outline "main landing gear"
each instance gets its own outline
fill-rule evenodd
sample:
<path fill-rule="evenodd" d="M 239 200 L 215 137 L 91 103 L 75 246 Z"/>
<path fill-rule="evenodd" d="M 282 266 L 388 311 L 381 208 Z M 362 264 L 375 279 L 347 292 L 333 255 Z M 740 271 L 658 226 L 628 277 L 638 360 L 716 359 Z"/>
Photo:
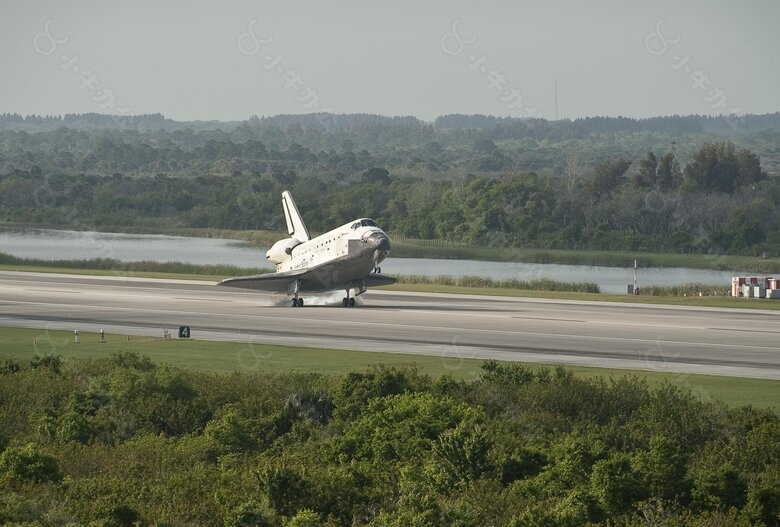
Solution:
<path fill-rule="evenodd" d="M 303 298 L 299 298 L 300 280 L 296 280 L 294 288 L 292 302 L 292 307 L 304 307 L 304 302 Z"/>
<path fill-rule="evenodd" d="M 350 288 L 348 288 L 344 291 L 346 291 L 346 295 L 347 296 L 342 299 L 342 306 L 345 307 L 354 307 L 355 305 L 355 299 L 354 297 L 350 297 Z"/>

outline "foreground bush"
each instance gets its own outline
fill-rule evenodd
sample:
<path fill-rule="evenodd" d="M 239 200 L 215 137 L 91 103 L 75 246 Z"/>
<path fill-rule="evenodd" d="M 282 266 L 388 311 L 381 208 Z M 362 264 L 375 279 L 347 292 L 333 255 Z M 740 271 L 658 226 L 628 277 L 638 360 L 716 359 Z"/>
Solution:
<path fill-rule="evenodd" d="M 780 512 L 780 420 L 775 413 L 702 401 L 688 389 L 669 383 L 653 388 L 629 375 L 608 380 L 577 377 L 564 368 L 530 369 L 518 364 L 487 361 L 479 378 L 470 382 L 424 376 L 412 369 L 375 368 L 338 377 L 253 372 L 218 375 L 171 369 L 128 352 L 96 361 L 40 359 L 0 371 L 0 421 L 4 425 L 0 439 L 0 524 L 57 525 L 367 525 L 371 526 L 418 525 L 596 525 L 645 526 L 777 525 Z"/>

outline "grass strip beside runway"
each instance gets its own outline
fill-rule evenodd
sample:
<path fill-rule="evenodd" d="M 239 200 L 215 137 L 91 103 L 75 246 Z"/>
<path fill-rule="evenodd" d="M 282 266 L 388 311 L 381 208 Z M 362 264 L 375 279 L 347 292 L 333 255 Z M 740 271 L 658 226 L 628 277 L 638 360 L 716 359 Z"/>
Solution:
<path fill-rule="evenodd" d="M 135 352 L 150 357 L 152 361 L 186 369 L 224 373 L 247 371 L 319 373 L 330 375 L 341 375 L 351 371 L 360 371 L 374 365 L 402 367 L 413 366 L 421 372 L 435 377 L 449 375 L 458 380 L 473 381 L 480 377 L 482 361 L 450 356 L 426 356 L 293 347 L 259 344 L 250 340 L 243 342 L 224 342 L 176 339 L 165 340 L 161 337 L 145 337 L 107 334 L 105 343 L 101 343 L 99 334 L 82 332 L 77 345 L 72 332 L 37 329 L 0 328 L 0 370 L 9 361 L 29 361 L 34 357 L 54 354 L 61 356 L 63 360 L 106 357 L 124 351 Z M 751 405 L 760 408 L 771 408 L 780 413 L 780 381 L 656 372 L 578 367 L 567 367 L 577 375 L 587 377 L 602 377 L 634 375 L 652 384 L 666 381 L 689 388 L 706 400 L 712 399 L 721 401 L 731 406 Z M 536 369 L 544 366 L 535 364 L 528 364 Z"/>

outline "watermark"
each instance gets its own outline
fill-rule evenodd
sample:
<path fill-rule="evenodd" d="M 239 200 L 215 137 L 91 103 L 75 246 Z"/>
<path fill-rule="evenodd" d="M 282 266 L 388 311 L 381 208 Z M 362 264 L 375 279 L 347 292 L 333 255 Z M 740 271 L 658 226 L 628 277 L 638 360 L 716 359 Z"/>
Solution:
<path fill-rule="evenodd" d="M 254 341 L 254 337 L 250 336 L 243 347 L 237 353 L 236 358 L 240 368 L 250 370 L 257 370 L 261 369 L 264 362 L 272 358 L 274 352 L 267 346 L 262 346 L 262 344 Z M 257 345 L 261 345 L 258 349 Z"/>
<path fill-rule="evenodd" d="M 656 189 L 652 189 L 645 194 L 644 199 L 645 205 L 648 211 L 655 213 L 661 213 L 668 210 L 673 211 L 675 206 L 679 199 L 675 197 L 671 197 L 664 193 Z"/>
<path fill-rule="evenodd" d="M 236 198 L 236 204 L 242 212 L 254 215 L 260 214 L 260 204 L 257 199 L 262 195 L 254 187 L 256 183 L 253 181 L 244 181 L 242 190 L 238 194 Z"/>
<path fill-rule="evenodd" d="M 670 374 L 671 380 L 674 384 L 689 390 L 703 401 L 708 401 L 713 399 L 709 391 L 701 385 L 691 383 L 689 373 L 678 372 L 670 369 L 670 362 L 679 360 L 681 356 L 679 350 L 674 352 L 669 352 L 664 349 L 663 342 L 663 335 L 659 335 L 655 340 L 653 346 L 638 353 L 648 370 L 658 372 Z"/>
<path fill-rule="evenodd" d="M 745 124 L 745 117 L 746 113 L 740 106 L 729 106 L 727 95 L 723 89 L 714 85 L 709 75 L 703 69 L 695 69 L 691 63 L 692 59 L 690 55 L 671 54 L 671 69 L 687 75 L 692 82 L 690 90 L 703 92 L 702 101 L 709 104 L 710 108 L 714 110 L 727 110 L 728 114 L 724 114 L 723 118 L 731 128 L 735 129 L 740 126 Z M 681 41 L 681 35 L 671 38 L 664 35 L 662 27 L 665 23 L 663 19 L 657 21 L 654 31 L 648 32 L 644 39 L 644 47 L 648 54 L 660 57 L 666 55 L 672 46 L 678 45 Z"/>
<path fill-rule="evenodd" d="M 51 332 L 51 324 L 46 324 L 43 335 L 35 337 L 33 340 L 33 348 L 36 354 L 40 353 L 44 355 L 52 355 L 57 353 L 60 348 L 67 346 L 70 341 L 66 337 L 61 340 L 55 339 Z"/>
<path fill-rule="evenodd" d="M 81 82 L 79 89 L 93 93 L 91 100 L 102 110 L 112 110 L 120 115 L 108 114 L 118 127 L 129 125 L 133 118 L 130 108 L 117 105 L 117 99 L 112 88 L 103 86 L 97 74 L 90 69 L 84 69 L 78 62 L 82 59 L 77 55 L 69 55 L 64 53 L 59 55 L 60 63 L 59 68 L 63 71 L 70 71 L 76 75 Z M 114 258 L 116 251 L 110 242 L 97 240 L 93 233 L 84 231 L 88 226 L 84 225 L 78 218 L 78 210 L 74 207 L 67 207 L 62 213 L 62 223 L 67 224 L 78 233 L 81 238 L 91 243 L 93 247 L 90 252 L 95 258 Z M 44 30 L 33 36 L 32 44 L 36 54 L 46 57 L 54 55 L 60 48 L 69 42 L 70 37 L 66 35 L 61 38 L 57 38 L 52 34 L 51 27 L 53 20 L 49 19 L 44 24 Z M 33 198 L 36 205 L 40 208 L 52 208 L 57 205 L 58 195 L 52 188 L 47 175 L 43 182 L 34 189 Z M 112 270 L 116 276 L 123 276 L 127 274 L 116 270 Z"/>
<path fill-rule="evenodd" d="M 458 344 L 459 336 L 453 337 L 450 345 L 441 350 L 440 357 L 442 367 L 449 372 L 455 372 L 464 368 L 466 361 L 475 360 L 477 359 L 476 349 L 469 347 L 466 349 L 469 351 L 464 351 Z M 476 379 L 480 374 L 476 371 L 472 371 L 470 375 Z"/>
<path fill-rule="evenodd" d="M 544 118 L 543 114 L 537 107 L 525 105 L 525 100 L 520 90 L 511 86 L 505 76 L 499 69 L 488 67 L 488 57 L 484 55 L 469 54 L 467 58 L 469 62 L 466 67 L 471 71 L 481 73 L 487 81 L 486 88 L 490 91 L 498 91 L 497 99 L 510 111 L 520 113 L 520 117 Z M 459 34 L 458 27 L 462 22 L 459 18 L 452 22 L 451 29 L 443 34 L 440 39 L 440 45 L 443 52 L 450 56 L 457 57 L 464 53 L 467 46 L 474 45 L 477 41 L 476 34 L 470 38 L 465 38 Z"/>
<path fill-rule="evenodd" d="M 644 208 L 653 214 L 662 215 L 659 225 L 664 226 L 668 241 L 672 241 L 672 236 L 679 233 L 683 235 L 679 240 L 679 245 L 673 250 L 700 254 L 709 262 L 707 267 L 720 270 L 726 270 L 728 255 L 723 246 L 709 235 L 718 230 L 725 223 L 728 209 L 719 196 L 707 196 L 695 195 L 691 196 L 668 194 L 656 187 L 647 191 L 644 196 Z"/>
<path fill-rule="evenodd" d="M 240 33 L 235 41 L 239 52 L 250 57 L 254 56 L 258 53 L 263 45 L 268 45 L 272 43 L 273 39 L 272 35 L 264 39 L 258 38 L 254 32 L 254 26 L 258 23 L 255 18 L 248 23 L 247 31 Z M 244 43 L 247 38 L 251 41 L 251 49 L 244 48 Z"/>
<path fill-rule="evenodd" d="M 78 239 L 87 242 L 91 245 L 90 253 L 94 258 L 107 259 L 113 259 L 116 255 L 116 249 L 110 240 L 101 240 L 96 237 L 96 233 L 88 230 L 90 226 L 79 220 L 79 213 L 75 206 L 66 206 L 61 212 L 61 224 L 68 227 Z M 50 182 L 50 176 L 46 175 L 43 180 L 33 191 L 33 200 L 38 208 L 56 208 L 58 201 L 59 193 L 52 189 Z M 119 278 L 126 278 L 129 272 L 119 269 L 111 269 L 112 274 Z"/>
<path fill-rule="evenodd" d="M 531 286 L 544 280 L 549 279 L 549 274 L 544 272 L 545 264 L 535 264 L 527 262 L 528 258 L 527 252 L 518 247 L 507 246 L 501 252 L 500 259 L 504 264 L 509 278 L 505 280 L 506 285 L 511 285 L 513 280 L 517 280 L 520 284 L 525 283 Z"/>
<path fill-rule="evenodd" d="M 675 354 L 668 354 L 664 351 L 662 343 L 663 335 L 659 335 L 654 341 L 654 345 L 647 349 L 640 352 L 640 357 L 643 361 L 647 369 L 658 371 L 668 371 L 668 363 L 670 360 L 679 359 L 680 355 L 678 350 Z"/>
<path fill-rule="evenodd" d="M 708 267 L 718 270 L 725 270 L 727 267 L 728 254 L 723 247 L 712 242 L 708 236 L 700 235 L 695 244 L 701 248 L 703 257 L 709 263 Z"/>
<path fill-rule="evenodd" d="M 277 74 L 284 82 L 283 87 L 285 91 L 289 91 L 294 99 L 303 109 L 318 114 L 314 116 L 326 131 L 336 126 L 336 117 L 333 106 L 322 106 L 320 97 L 316 89 L 308 85 L 301 74 L 296 69 L 286 67 L 283 63 L 285 59 L 283 55 L 264 54 L 262 58 L 265 62 L 262 66 L 265 71 Z M 258 23 L 257 19 L 252 19 L 247 26 L 247 30 L 240 33 L 236 39 L 236 45 L 239 53 L 251 57 L 258 55 L 263 47 L 270 45 L 273 41 L 273 35 L 263 38 L 257 36 L 253 27 Z"/>
<path fill-rule="evenodd" d="M 98 75 L 89 68 L 85 68 L 79 64 L 81 58 L 77 55 L 63 54 L 59 55 L 60 62 L 59 69 L 65 72 L 70 71 L 81 81 L 79 85 L 80 90 L 92 93 L 90 99 L 100 110 L 114 112 L 109 115 L 117 126 L 122 127 L 132 123 L 133 114 L 129 106 L 122 106 L 117 104 L 117 98 L 112 88 L 103 85 Z M 33 37 L 32 42 L 35 52 L 41 56 L 48 57 L 56 53 L 60 46 L 63 46 L 69 42 L 70 37 L 66 35 L 62 38 L 57 38 L 52 35 L 50 27 L 54 21 L 50 19 L 44 23 L 44 30 Z"/>
<path fill-rule="evenodd" d="M 35 52 L 43 56 L 51 56 L 56 50 L 58 45 L 62 45 L 67 44 L 69 40 L 69 36 L 65 35 L 62 39 L 58 39 L 52 35 L 49 28 L 54 21 L 50 19 L 44 22 L 44 31 L 38 33 L 34 36 L 32 41 Z M 44 45 L 40 45 L 43 38 Z"/>

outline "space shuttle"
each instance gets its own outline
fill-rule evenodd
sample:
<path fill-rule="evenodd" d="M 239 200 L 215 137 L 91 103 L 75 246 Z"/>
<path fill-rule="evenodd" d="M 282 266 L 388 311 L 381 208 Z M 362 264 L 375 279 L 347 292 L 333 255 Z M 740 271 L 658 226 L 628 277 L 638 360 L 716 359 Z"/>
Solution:
<path fill-rule="evenodd" d="M 304 301 L 301 295 L 323 293 L 341 290 L 346 292 L 341 304 L 346 307 L 355 306 L 355 297 L 362 294 L 370 287 L 393 284 L 396 278 L 381 274 L 380 263 L 386 259 L 390 250 L 390 238 L 372 219 L 364 218 L 354 220 L 315 238 L 311 238 L 290 192 L 285 190 L 282 194 L 282 203 L 289 237 L 276 242 L 266 253 L 266 259 L 276 265 L 276 272 L 251 276 L 230 278 L 219 282 L 219 286 L 235 287 L 287 294 L 293 307 L 304 307 Z"/>

